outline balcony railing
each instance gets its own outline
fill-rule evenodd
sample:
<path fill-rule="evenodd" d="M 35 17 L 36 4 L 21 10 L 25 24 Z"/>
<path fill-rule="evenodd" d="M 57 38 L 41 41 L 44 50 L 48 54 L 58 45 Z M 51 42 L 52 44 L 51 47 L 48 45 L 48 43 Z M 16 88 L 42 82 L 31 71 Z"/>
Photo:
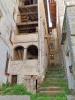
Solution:
<path fill-rule="evenodd" d="M 30 34 L 38 32 L 38 22 L 36 21 L 32 22 L 28 22 L 22 23 L 17 23 L 17 26 L 18 34 L 23 33 L 23 34 L 28 33 Z"/>
<path fill-rule="evenodd" d="M 28 33 L 27 34 L 25 33 L 24 34 L 23 33 L 19 35 L 16 35 L 14 36 L 13 41 L 14 43 L 19 43 L 19 42 L 32 42 L 32 41 L 35 41 L 35 42 L 38 41 L 38 33 L 36 33 L 34 34 L 34 33 L 30 34 L 30 35 Z M 25 34 L 26 34 L 26 35 Z"/>
<path fill-rule="evenodd" d="M 14 74 L 12 75 L 18 74 L 31 75 L 36 75 L 37 73 L 38 60 L 24 60 L 26 61 L 22 60 L 24 61 L 21 60 L 19 61 L 9 61 L 8 72 L 10 74 Z"/>
<path fill-rule="evenodd" d="M 23 13 L 17 16 L 17 23 L 30 22 L 38 21 L 38 13 L 36 12 L 30 12 L 26 13 Z"/>
<path fill-rule="evenodd" d="M 34 4 L 30 5 L 25 5 L 19 6 L 19 9 L 20 13 L 24 13 L 25 11 L 25 13 L 32 12 L 38 12 L 38 5 L 37 4 Z"/>
<path fill-rule="evenodd" d="M 39 3 L 36 1 L 38 0 L 31 1 L 33 0 L 19 0 L 19 6 L 24 6 L 29 5 L 27 6 L 32 5 Z"/>

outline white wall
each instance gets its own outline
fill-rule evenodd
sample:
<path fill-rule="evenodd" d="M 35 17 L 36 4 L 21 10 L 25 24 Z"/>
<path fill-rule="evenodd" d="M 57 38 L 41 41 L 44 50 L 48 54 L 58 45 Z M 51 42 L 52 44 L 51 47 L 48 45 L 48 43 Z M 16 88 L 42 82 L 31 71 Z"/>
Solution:
<path fill-rule="evenodd" d="M 0 34 L 1 32 L 0 39 L 0 82 L 3 83 L 1 82 L 6 82 L 6 78 L 5 73 L 6 62 L 7 58 L 6 59 L 7 55 L 7 51 L 9 54 L 10 52 L 9 53 L 11 45 L 9 38 L 10 39 L 11 30 L 14 29 L 15 23 L 13 19 L 13 13 L 14 9 L 17 9 L 16 2 L 16 0 L 0 0 L 0 9 L 2 12 L 2 18 L 0 20 Z"/>
<path fill-rule="evenodd" d="M 40 74 L 40 78 L 43 79 L 45 76 L 45 69 L 47 68 L 48 62 L 48 52 L 47 39 L 46 41 L 44 37 L 47 33 L 48 35 L 47 25 L 45 13 L 44 3 L 43 0 L 38 0 L 38 9 L 39 15 L 38 13 L 39 25 L 39 41 L 38 39 L 39 43 L 38 46 L 39 44 L 39 60 L 38 64 L 39 62 L 38 66 L 38 70 Z"/>

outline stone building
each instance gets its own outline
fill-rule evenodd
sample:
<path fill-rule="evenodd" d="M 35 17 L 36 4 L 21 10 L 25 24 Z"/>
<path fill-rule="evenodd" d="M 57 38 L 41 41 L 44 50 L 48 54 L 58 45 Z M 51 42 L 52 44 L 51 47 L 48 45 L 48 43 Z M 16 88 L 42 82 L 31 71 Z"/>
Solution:
<path fill-rule="evenodd" d="M 13 31 L 15 24 L 13 19 L 13 15 L 14 9 L 18 8 L 17 7 L 17 4 L 15 0 L 10 1 L 10 0 L 5 1 L 7 0 L 0 0 L 0 83 L 6 83 L 7 78 L 5 74 L 6 74 L 6 69 L 8 65 L 8 63 L 7 65 L 8 61 L 11 45 L 11 35 L 13 32 Z"/>
<path fill-rule="evenodd" d="M 59 8 L 58 11 L 58 18 L 57 22 L 59 23 L 58 26 L 59 37 L 60 41 L 59 42 L 61 45 L 61 53 L 62 61 L 62 65 L 66 67 L 65 69 L 66 69 L 69 86 L 69 89 L 75 89 L 75 77 L 74 79 L 75 75 L 75 69 L 74 71 L 75 67 L 74 63 L 75 61 L 74 62 L 75 57 L 74 59 L 75 53 L 75 46 L 74 42 L 75 44 L 74 33 L 74 26 L 75 22 L 74 24 L 75 16 L 75 11 L 74 13 L 75 9 L 75 6 L 74 8 L 75 1 L 73 0 L 62 0 L 64 1 L 60 0 L 61 1 L 57 0 L 58 8 Z M 63 5 L 60 5 L 61 4 Z M 62 10 L 59 10 L 60 9 Z"/>
<path fill-rule="evenodd" d="M 11 33 L 10 34 L 5 36 L 8 37 L 7 41 L 5 41 L 5 37 L 4 37 L 5 45 L 7 42 L 8 47 L 7 49 L 4 47 L 2 48 L 6 50 L 6 54 L 4 55 L 6 59 L 7 60 L 2 59 L 1 63 L 4 61 L 5 65 L 1 67 L 4 68 L 3 72 L 6 78 L 5 83 L 6 81 L 9 82 L 11 84 L 25 84 L 28 90 L 34 92 L 36 92 L 38 85 L 39 84 L 44 80 L 47 67 L 48 66 L 50 67 L 56 65 L 61 65 L 61 61 L 59 61 L 61 56 L 60 55 L 61 51 L 61 47 L 60 46 L 57 28 L 57 11 L 56 13 L 57 7 L 57 2 L 55 2 L 55 0 L 33 0 L 19 0 L 15 1 L 15 0 L 11 2 L 7 6 L 7 13 L 6 11 L 5 15 L 8 14 L 5 20 L 6 21 L 7 21 L 9 25 L 7 28 L 5 24 L 6 29 L 8 29 L 8 31 L 7 33 Z M 5 27 L 1 25 L 1 30 L 3 30 L 2 27 Z M 8 4 L 9 0 L 5 3 L 7 4 Z M 4 5 L 1 7 L 3 10 Z M 5 29 L 5 35 L 6 33 L 6 31 Z M 2 2 L 3 4 L 4 4 L 4 2 Z M 9 22 L 7 20 L 8 18 Z M 3 50 L 0 51 L 3 52 Z M 9 17 L 10 15 L 10 19 Z"/>
<path fill-rule="evenodd" d="M 62 39 L 64 50 L 63 48 L 63 52 L 64 56 L 63 56 L 65 60 L 64 63 L 67 67 L 67 74 L 69 78 L 69 80 L 70 88 L 75 89 L 74 86 L 75 88 L 75 59 L 74 61 L 75 57 L 75 41 L 74 37 L 75 39 L 74 34 L 74 27 L 75 13 L 74 14 L 75 7 L 73 2 L 73 4 L 69 3 L 71 4 L 67 5 L 65 13 L 64 21 L 63 26 L 63 30 L 62 28 L 63 32 Z"/>
<path fill-rule="evenodd" d="M 12 40 L 11 38 L 12 43 L 11 58 L 10 56 L 9 63 L 7 72 L 8 76 L 8 82 L 12 84 L 25 84 L 28 90 L 34 92 L 35 92 L 37 88 L 37 84 L 38 84 L 43 81 L 43 80 L 45 76 L 45 71 L 48 65 L 48 46 L 46 38 L 45 40 L 45 35 L 48 34 L 48 30 L 46 18 L 45 12 L 44 1 L 42 0 L 18 0 L 18 9 L 17 16 L 15 20 L 16 25 L 16 29 L 15 29 L 13 34 L 12 35 Z"/>
<path fill-rule="evenodd" d="M 74 36 L 74 24 L 75 16 L 74 11 L 75 9 L 74 2 L 71 2 L 67 0 L 11 0 L 13 1 L 7 0 L 8 1 L 4 0 L 5 1 L 0 0 L 0 53 L 0 81 L 2 82 L 6 82 L 6 81 L 13 85 L 14 84 L 22 84 L 26 85 L 27 89 L 32 92 L 36 92 L 38 85 L 44 80 L 46 72 L 47 67 L 58 66 L 64 66 L 67 73 L 69 88 L 72 89 L 74 88 L 75 80 L 74 81 L 75 71 L 74 62 L 75 56 L 74 47 L 75 49 L 74 41 L 75 43 Z M 6 3 L 6 7 L 5 5 Z"/>

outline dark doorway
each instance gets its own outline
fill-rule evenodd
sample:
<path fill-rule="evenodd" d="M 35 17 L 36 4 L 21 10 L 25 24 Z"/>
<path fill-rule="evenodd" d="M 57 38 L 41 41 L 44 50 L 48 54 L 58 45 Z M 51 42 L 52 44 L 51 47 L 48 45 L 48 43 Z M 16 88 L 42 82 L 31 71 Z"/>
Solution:
<path fill-rule="evenodd" d="M 36 79 L 36 93 L 38 88 L 37 85 L 38 83 Z"/>
<path fill-rule="evenodd" d="M 24 5 L 28 5 L 33 4 L 33 0 L 25 0 Z"/>
<path fill-rule="evenodd" d="M 26 5 L 37 4 L 37 0 L 25 0 L 24 5 Z"/>
<path fill-rule="evenodd" d="M 32 45 L 28 47 L 27 50 L 27 59 L 38 59 L 38 48 L 34 45 Z"/>
<path fill-rule="evenodd" d="M 17 84 L 17 75 L 12 75 L 11 83 L 12 85 Z"/>

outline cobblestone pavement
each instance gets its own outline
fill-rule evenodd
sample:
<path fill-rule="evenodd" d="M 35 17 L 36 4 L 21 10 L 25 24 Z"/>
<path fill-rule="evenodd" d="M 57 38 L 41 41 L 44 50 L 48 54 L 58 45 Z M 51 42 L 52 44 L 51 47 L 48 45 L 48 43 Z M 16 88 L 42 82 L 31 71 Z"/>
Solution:
<path fill-rule="evenodd" d="M 28 96 L 0 96 L 0 100 L 30 100 L 30 97 Z"/>

